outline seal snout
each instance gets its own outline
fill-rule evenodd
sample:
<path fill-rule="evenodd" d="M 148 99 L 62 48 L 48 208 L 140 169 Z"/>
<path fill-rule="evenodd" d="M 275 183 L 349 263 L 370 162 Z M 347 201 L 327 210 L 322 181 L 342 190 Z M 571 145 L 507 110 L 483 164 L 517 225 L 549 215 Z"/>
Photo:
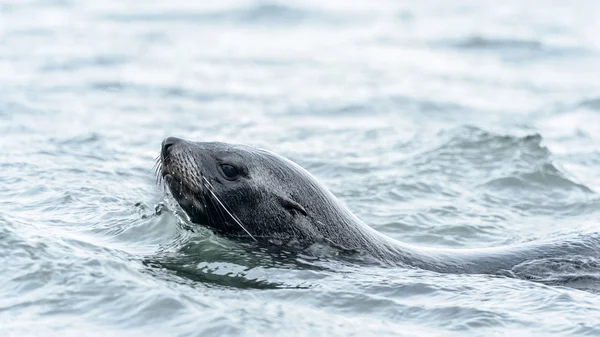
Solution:
<path fill-rule="evenodd" d="M 184 140 L 176 137 L 168 137 L 163 140 L 162 144 L 162 148 L 161 153 L 162 151 L 162 157 L 165 158 L 169 155 L 169 151 L 171 150 L 172 146 L 182 142 Z"/>
<path fill-rule="evenodd" d="M 182 139 L 175 137 L 168 137 L 164 139 L 162 143 L 162 150 L 164 151 L 168 151 L 170 147 L 174 145 L 183 141 Z"/>

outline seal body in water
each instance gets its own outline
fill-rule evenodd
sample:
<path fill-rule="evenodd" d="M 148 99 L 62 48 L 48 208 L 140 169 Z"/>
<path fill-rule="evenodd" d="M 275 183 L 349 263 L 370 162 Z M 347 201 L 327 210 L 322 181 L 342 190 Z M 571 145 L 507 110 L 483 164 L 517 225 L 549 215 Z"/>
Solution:
<path fill-rule="evenodd" d="M 600 238 L 597 234 L 570 238 L 485 249 L 442 249 L 411 246 L 385 236 L 365 224 L 352 213 L 330 192 L 302 167 L 279 155 L 249 146 L 216 142 L 194 142 L 172 137 L 163 140 L 159 162 L 158 173 L 175 199 L 193 222 L 210 227 L 223 234 L 242 240 L 252 240 L 271 245 L 281 245 L 301 249 L 316 244 L 327 244 L 340 250 L 357 252 L 362 256 L 390 265 L 410 266 L 445 273 L 503 273 L 520 264 L 539 259 L 568 258 L 572 256 L 599 256 Z"/>

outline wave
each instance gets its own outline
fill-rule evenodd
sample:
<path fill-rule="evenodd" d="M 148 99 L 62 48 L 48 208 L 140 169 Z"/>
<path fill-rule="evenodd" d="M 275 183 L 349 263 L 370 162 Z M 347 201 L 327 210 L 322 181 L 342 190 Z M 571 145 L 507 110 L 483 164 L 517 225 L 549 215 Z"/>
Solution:
<path fill-rule="evenodd" d="M 527 50 L 540 50 L 544 48 L 544 46 L 541 41 L 535 40 L 500 38 L 493 38 L 478 36 L 473 36 L 457 40 L 453 45 L 458 48 L 469 49 L 509 49 L 516 50 L 514 49 Z"/>
<path fill-rule="evenodd" d="M 441 144 L 432 150 L 419 154 L 413 159 L 413 164 L 423 171 L 430 171 L 431 168 L 456 178 L 483 178 L 499 175 L 509 170 L 526 170 L 549 162 L 550 152 L 546 147 L 541 145 L 542 139 L 540 134 L 535 133 L 522 136 L 502 135 L 489 132 L 473 126 L 463 126 L 444 132 L 440 135 L 442 139 Z"/>
<path fill-rule="evenodd" d="M 414 166 L 420 181 L 434 181 L 447 187 L 455 187 L 455 196 L 472 198 L 474 193 L 479 201 L 487 205 L 508 205 L 519 208 L 535 209 L 545 214 L 549 211 L 563 211 L 569 214 L 576 210 L 585 212 L 590 206 L 589 211 L 596 212 L 598 208 L 595 202 L 589 202 L 599 198 L 594 191 L 561 169 L 560 164 L 555 161 L 549 149 L 543 145 L 543 138 L 538 132 L 520 136 L 496 134 L 469 125 L 443 132 L 441 145 L 434 149 L 417 155 L 404 164 Z"/>
<path fill-rule="evenodd" d="M 538 57 L 559 56 L 576 56 L 596 53 L 595 52 L 583 46 L 565 46 L 548 43 L 535 39 L 526 39 L 480 36 L 476 35 L 440 43 L 440 44 L 464 51 L 505 53 L 505 56 L 512 58 L 516 57 L 523 60 L 534 60 Z"/>
<path fill-rule="evenodd" d="M 278 4 L 271 4 L 268 3 L 239 8 L 233 8 L 217 11 L 206 11 L 198 10 L 158 12 L 143 12 L 123 14 L 119 13 L 107 14 L 102 17 L 110 21 L 125 22 L 183 22 L 199 24 L 205 23 L 224 22 L 228 22 L 236 24 L 267 24 L 290 25 L 299 24 L 304 22 L 325 21 L 331 21 L 332 18 L 321 12 L 309 9 Z"/>
<path fill-rule="evenodd" d="M 592 110 L 600 111 L 600 97 L 595 97 L 597 98 L 593 98 L 582 101 L 579 105 L 582 107 L 591 109 Z"/>

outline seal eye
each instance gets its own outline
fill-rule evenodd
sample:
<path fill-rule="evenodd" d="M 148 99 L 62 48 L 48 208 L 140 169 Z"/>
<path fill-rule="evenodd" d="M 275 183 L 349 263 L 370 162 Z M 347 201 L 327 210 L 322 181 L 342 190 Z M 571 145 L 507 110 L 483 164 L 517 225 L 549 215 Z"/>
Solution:
<path fill-rule="evenodd" d="M 221 165 L 220 166 L 221 170 L 226 178 L 230 180 L 234 180 L 235 179 L 239 176 L 239 170 L 235 167 L 229 164 L 223 164 Z"/>

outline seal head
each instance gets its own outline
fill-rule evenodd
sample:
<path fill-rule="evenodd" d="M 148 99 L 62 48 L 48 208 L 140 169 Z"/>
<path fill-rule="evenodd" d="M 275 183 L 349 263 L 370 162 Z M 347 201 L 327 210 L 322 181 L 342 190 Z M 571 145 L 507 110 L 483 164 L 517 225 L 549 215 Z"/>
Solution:
<path fill-rule="evenodd" d="M 324 213 L 315 207 L 323 201 L 311 200 L 310 196 L 318 199 L 324 194 L 331 198 L 330 193 L 319 185 L 310 174 L 294 163 L 283 157 L 267 151 L 243 145 L 238 145 L 216 142 L 193 142 L 170 136 L 163 141 L 160 157 L 159 173 L 172 195 L 189 217 L 192 222 L 208 226 L 218 231 L 232 236 L 245 237 L 259 241 L 267 239 L 272 242 L 280 242 L 293 240 L 300 242 L 317 240 L 326 235 L 322 217 Z M 303 202 L 297 202 L 298 195 Z"/>

